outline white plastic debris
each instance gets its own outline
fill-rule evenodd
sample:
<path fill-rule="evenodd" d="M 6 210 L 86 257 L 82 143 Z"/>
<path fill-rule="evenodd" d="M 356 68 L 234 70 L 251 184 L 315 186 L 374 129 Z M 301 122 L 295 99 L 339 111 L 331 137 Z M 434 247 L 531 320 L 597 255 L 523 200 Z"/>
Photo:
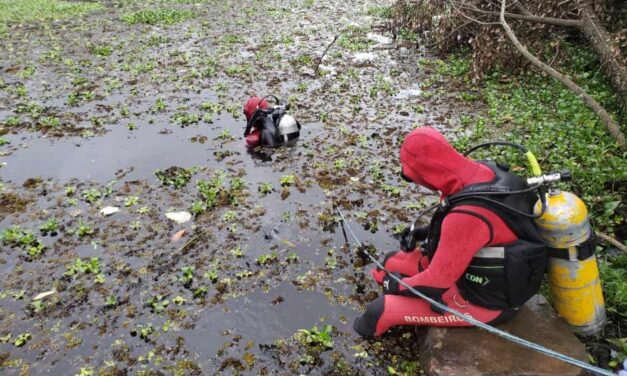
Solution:
<path fill-rule="evenodd" d="M 367 36 L 369 39 L 374 41 L 380 44 L 391 44 L 393 41 L 393 39 L 380 34 L 370 33 L 368 33 Z"/>
<path fill-rule="evenodd" d="M 422 90 L 419 88 L 411 88 L 409 89 L 405 89 L 399 90 L 395 96 L 396 99 L 407 99 L 413 97 L 417 97 L 422 95 Z"/>
<path fill-rule="evenodd" d="M 109 216 L 114 214 L 120 211 L 120 210 L 118 207 L 108 206 L 106 207 L 105 207 L 100 210 L 100 214 L 105 216 Z"/>
<path fill-rule="evenodd" d="M 354 61 L 358 63 L 361 63 L 375 60 L 377 56 L 373 53 L 367 52 L 359 52 L 361 53 L 356 53 L 354 56 Z"/>
<path fill-rule="evenodd" d="M 170 212 L 165 214 L 167 218 L 179 224 L 182 224 L 187 222 L 191 220 L 192 216 L 189 212 L 185 211 L 181 211 L 179 212 Z"/>
<path fill-rule="evenodd" d="M 34 301 L 36 301 L 57 293 L 56 289 L 53 289 L 48 291 L 40 293 L 33 298 Z"/>

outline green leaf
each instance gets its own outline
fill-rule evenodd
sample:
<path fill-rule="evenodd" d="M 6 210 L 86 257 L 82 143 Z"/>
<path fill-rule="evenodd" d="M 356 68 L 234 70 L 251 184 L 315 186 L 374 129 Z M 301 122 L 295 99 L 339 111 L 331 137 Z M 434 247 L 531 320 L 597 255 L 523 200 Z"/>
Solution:
<path fill-rule="evenodd" d="M 29 333 L 23 333 L 18 336 L 19 337 L 15 340 L 14 345 L 17 347 L 21 347 L 25 345 L 27 341 L 31 338 L 31 334 Z"/>
<path fill-rule="evenodd" d="M 604 205 L 605 212 L 603 213 L 606 215 L 610 215 L 617 209 L 621 202 L 619 199 L 618 201 L 614 201 L 606 202 Z"/>

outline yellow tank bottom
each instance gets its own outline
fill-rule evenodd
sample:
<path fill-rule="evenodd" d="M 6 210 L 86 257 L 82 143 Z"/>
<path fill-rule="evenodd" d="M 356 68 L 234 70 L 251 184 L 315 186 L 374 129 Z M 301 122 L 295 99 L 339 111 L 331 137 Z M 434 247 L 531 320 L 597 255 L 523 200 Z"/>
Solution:
<path fill-rule="evenodd" d="M 593 335 L 598 333 L 603 327 L 605 323 L 605 308 L 596 258 L 594 255 L 583 261 L 572 261 L 549 257 L 548 275 L 549 283 L 555 307 L 558 313 L 577 331 L 584 335 Z"/>

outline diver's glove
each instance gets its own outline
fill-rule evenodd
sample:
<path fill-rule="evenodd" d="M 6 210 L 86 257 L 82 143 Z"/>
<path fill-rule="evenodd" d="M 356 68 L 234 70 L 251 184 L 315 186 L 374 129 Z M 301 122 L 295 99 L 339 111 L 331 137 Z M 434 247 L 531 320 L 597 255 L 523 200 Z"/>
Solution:
<path fill-rule="evenodd" d="M 384 294 L 395 294 L 399 292 L 400 290 L 400 285 L 398 281 L 390 276 L 391 275 L 387 274 L 386 275 L 383 279 L 383 283 L 382 285 Z M 401 274 L 397 272 L 392 272 L 394 273 L 390 273 L 399 279 L 403 278 Z"/>
<path fill-rule="evenodd" d="M 426 240 L 428 235 L 428 226 L 420 226 L 422 227 L 417 227 L 412 230 L 410 227 L 407 227 L 402 231 L 400 239 L 400 247 L 402 251 L 407 252 L 411 252 L 415 250 L 417 242 Z"/>

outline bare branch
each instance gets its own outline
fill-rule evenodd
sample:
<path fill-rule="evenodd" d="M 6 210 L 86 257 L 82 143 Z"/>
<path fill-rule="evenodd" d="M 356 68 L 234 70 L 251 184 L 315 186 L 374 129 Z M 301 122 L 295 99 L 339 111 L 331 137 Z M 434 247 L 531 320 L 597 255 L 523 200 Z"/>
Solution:
<path fill-rule="evenodd" d="M 518 9 L 518 11 L 524 15 L 529 16 L 533 15 L 532 13 L 520 4 L 516 4 L 516 9 Z"/>
<path fill-rule="evenodd" d="M 598 237 L 612 245 L 624 252 L 627 253 L 627 246 L 626 246 L 617 240 L 604 233 L 597 231 L 595 231 L 595 233 Z"/>
<path fill-rule="evenodd" d="M 570 2 L 572 0 L 565 0 L 561 2 L 557 5 L 557 7 L 561 7 L 561 6 L 566 4 Z"/>
<path fill-rule="evenodd" d="M 450 3 L 454 10 L 458 13 L 463 17 L 471 21 L 484 26 L 499 25 L 499 23 L 497 22 L 485 22 L 469 16 L 456 6 L 455 2 L 451 1 L 450 2 Z M 463 4 L 461 4 L 462 7 L 467 7 Z"/>
<path fill-rule="evenodd" d="M 506 13 L 505 16 L 509 18 L 527 21 L 566 27 L 582 27 L 582 23 L 580 20 L 566 19 L 549 17 L 545 17 L 533 15 L 522 15 L 510 13 Z M 497 12 L 492 12 L 495 14 Z"/>
<path fill-rule="evenodd" d="M 530 13 L 524 15 L 512 13 L 505 13 L 505 17 L 520 20 L 539 23 L 548 24 L 559 26 L 568 27 L 575 27 L 580 28 L 584 26 L 582 20 L 566 19 L 550 17 L 537 16 Z M 465 9 L 466 9 L 471 11 L 488 15 L 499 16 L 499 12 L 488 11 L 477 8 L 473 6 L 463 4 L 459 5 Z"/>
<path fill-rule="evenodd" d="M 315 75 L 317 75 L 319 70 L 320 64 L 321 66 L 322 61 L 329 50 L 335 43 L 341 35 L 342 33 L 341 31 L 339 34 L 335 35 L 334 39 L 332 41 L 326 48 L 323 53 L 320 57 L 316 65 L 315 70 Z"/>
<path fill-rule="evenodd" d="M 554 62 L 557 58 L 559 54 L 560 50 L 560 43 L 558 42 L 555 48 L 555 53 L 553 57 L 549 63 L 547 64 L 550 66 L 552 66 Z"/>
<path fill-rule="evenodd" d="M 442 38 L 438 41 L 427 46 L 428 48 L 432 48 L 438 45 L 443 43 L 460 30 L 473 23 L 473 21 L 468 21 L 452 30 L 449 34 Z"/>
<path fill-rule="evenodd" d="M 623 150 L 627 150 L 627 147 L 624 134 L 622 133 L 618 124 L 612 117 L 597 101 L 574 82 L 564 75 L 541 61 L 527 50 L 520 42 L 505 19 L 506 0 L 501 0 L 500 22 L 510 40 L 523 56 L 528 59 L 531 63 L 563 84 L 572 91 L 579 96 L 588 107 L 597 114 L 611 135 L 617 143 Z"/>
<path fill-rule="evenodd" d="M 568 27 L 581 27 L 583 23 L 579 20 L 570 20 L 562 18 L 546 17 L 530 15 L 526 15 L 511 13 L 507 13 L 504 15 L 508 18 L 512 18 L 518 20 L 534 22 L 541 23 L 549 25 L 563 26 Z"/>

